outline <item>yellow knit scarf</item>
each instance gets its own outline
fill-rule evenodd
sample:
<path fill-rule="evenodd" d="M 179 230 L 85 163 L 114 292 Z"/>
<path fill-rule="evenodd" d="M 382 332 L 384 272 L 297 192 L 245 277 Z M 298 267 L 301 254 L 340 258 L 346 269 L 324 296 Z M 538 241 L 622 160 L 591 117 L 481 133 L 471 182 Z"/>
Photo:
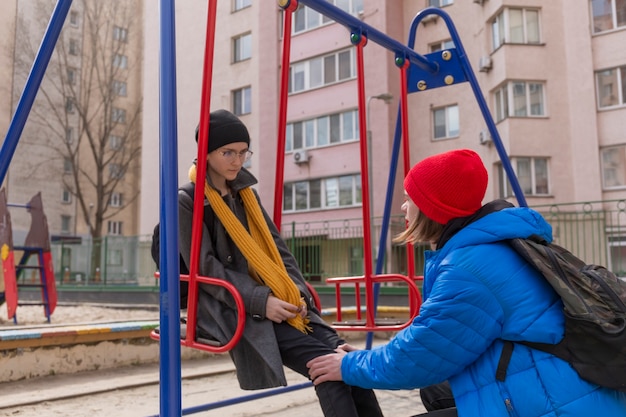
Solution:
<path fill-rule="evenodd" d="M 288 274 L 256 198 L 251 188 L 247 187 L 239 191 L 243 201 L 250 231 L 249 234 L 243 225 L 225 203 L 219 193 L 213 188 L 209 186 L 205 179 L 204 193 L 215 213 L 241 252 L 249 263 L 252 278 L 258 279 L 270 288 L 275 297 L 299 307 L 303 302 L 297 287 Z M 309 320 L 297 314 L 295 318 L 287 320 L 290 325 L 303 332 L 310 330 L 307 325 Z M 189 177 L 192 183 L 196 183 L 196 164 L 189 169 Z"/>

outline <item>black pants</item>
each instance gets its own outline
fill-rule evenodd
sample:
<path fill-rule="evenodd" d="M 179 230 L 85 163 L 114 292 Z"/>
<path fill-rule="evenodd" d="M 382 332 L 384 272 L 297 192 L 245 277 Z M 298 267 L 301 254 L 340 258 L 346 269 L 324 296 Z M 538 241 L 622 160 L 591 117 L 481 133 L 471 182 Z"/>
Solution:
<path fill-rule="evenodd" d="M 455 401 L 449 384 L 447 381 L 442 383 L 433 385 L 420 389 L 420 395 L 422 402 L 428 413 L 418 415 L 420 416 L 437 417 L 454 417 L 458 416 Z"/>
<path fill-rule="evenodd" d="M 310 334 L 305 334 L 284 322 L 280 324 L 274 324 L 275 332 L 283 363 L 288 368 L 304 376 L 309 378 L 308 369 L 305 364 L 313 358 L 334 352 L 335 348 L 344 342 L 333 329 L 323 325 L 311 323 L 313 330 Z M 314 387 L 325 417 L 382 417 L 383 415 L 373 390 L 350 386 L 340 381 L 329 381 Z"/>

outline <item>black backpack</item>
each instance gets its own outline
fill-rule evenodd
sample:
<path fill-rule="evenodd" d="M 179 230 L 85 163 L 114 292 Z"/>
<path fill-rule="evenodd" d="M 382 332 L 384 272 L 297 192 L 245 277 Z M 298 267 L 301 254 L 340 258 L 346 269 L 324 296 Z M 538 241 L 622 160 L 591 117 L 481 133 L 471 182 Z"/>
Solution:
<path fill-rule="evenodd" d="M 581 378 L 599 385 L 626 392 L 626 282 L 602 266 L 587 264 L 567 250 L 555 244 L 550 244 L 536 235 L 526 239 L 514 239 L 509 242 L 513 248 L 542 274 L 560 296 L 564 305 L 565 323 L 565 332 L 563 340 L 557 344 L 518 342 L 533 348 L 548 352 L 569 362 Z M 513 342 L 506 341 L 497 371 L 497 379 L 503 382 L 513 348 Z"/>
<path fill-rule="evenodd" d="M 151 249 L 151 255 L 158 269 L 160 266 L 160 224 L 158 223 L 154 226 Z M 186 308 L 188 295 L 188 282 L 184 281 L 180 281 L 180 301 L 181 309 Z M 210 231 L 212 229 L 214 213 L 212 209 L 209 205 L 206 204 L 204 214 L 203 221 L 208 227 Z M 180 187 L 179 190 L 181 190 L 188 194 L 193 200 L 195 191 L 195 184 L 190 182 Z M 180 263 L 180 274 L 186 275 L 190 272 L 181 255 L 179 259 Z"/>

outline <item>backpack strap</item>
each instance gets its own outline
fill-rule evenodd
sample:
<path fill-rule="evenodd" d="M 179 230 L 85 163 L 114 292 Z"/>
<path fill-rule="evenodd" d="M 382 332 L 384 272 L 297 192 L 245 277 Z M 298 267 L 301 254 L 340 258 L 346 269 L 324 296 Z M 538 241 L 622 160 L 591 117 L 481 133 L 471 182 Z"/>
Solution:
<path fill-rule="evenodd" d="M 507 369 L 511 359 L 514 347 L 513 341 L 504 340 L 502 351 L 498 365 L 496 371 L 496 380 L 501 381 L 499 382 L 504 382 L 506 378 Z"/>

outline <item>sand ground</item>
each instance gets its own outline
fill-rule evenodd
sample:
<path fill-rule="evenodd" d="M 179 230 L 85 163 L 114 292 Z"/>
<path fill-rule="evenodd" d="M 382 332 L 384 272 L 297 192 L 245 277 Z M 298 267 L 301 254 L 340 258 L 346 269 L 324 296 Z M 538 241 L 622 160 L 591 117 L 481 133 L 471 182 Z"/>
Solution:
<path fill-rule="evenodd" d="M 160 383 L 160 364 L 144 365 L 63 375 L 58 375 L 0 384 L 0 416 L 23 417 L 51 416 L 94 417 L 116 416 L 121 417 L 157 416 L 162 405 L 170 403 L 172 388 Z M 251 417 L 255 416 L 292 417 L 323 417 L 313 389 L 309 386 L 292 391 L 253 400 L 246 400 L 248 395 L 261 393 L 257 391 L 243 391 L 239 389 L 232 363 L 226 354 L 206 358 L 190 360 L 182 362 L 181 408 L 186 414 L 220 417 Z M 73 324 L 134 320 L 158 320 L 160 314 L 155 306 L 111 306 L 88 304 L 62 304 L 57 306 L 49 324 L 41 307 L 23 306 L 17 308 L 19 327 Z M 419 399 L 419 391 L 377 391 L 377 395 L 386 416 L 408 417 L 425 411 Z M 7 319 L 6 306 L 0 306 L 0 330 L 16 328 L 12 320 Z M 296 386 L 307 383 L 306 379 L 287 370 L 289 385 Z M 385 336 L 377 337 L 377 343 L 384 343 Z M 223 401 L 228 401 L 228 406 L 216 407 Z M 162 416 L 169 415 L 167 408 Z"/>

